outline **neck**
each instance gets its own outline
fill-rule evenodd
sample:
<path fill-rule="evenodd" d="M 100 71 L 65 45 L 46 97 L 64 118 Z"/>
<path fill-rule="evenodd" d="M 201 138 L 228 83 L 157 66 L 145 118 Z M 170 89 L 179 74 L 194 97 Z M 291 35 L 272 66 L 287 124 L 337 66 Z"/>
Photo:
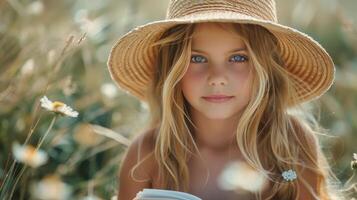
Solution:
<path fill-rule="evenodd" d="M 233 148 L 237 148 L 236 139 L 236 131 L 238 120 L 239 120 L 237 116 L 225 119 L 209 119 L 201 115 L 193 114 L 192 116 L 193 122 L 197 127 L 194 131 L 195 142 L 196 142 L 199 148 L 219 152 L 225 151 Z"/>

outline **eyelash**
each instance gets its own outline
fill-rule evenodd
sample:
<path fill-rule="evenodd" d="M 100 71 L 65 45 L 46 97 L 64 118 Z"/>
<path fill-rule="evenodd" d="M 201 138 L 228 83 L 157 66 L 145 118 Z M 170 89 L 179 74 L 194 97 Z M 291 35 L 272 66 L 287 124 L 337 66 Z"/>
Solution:
<path fill-rule="evenodd" d="M 234 55 L 233 57 L 237 56 L 241 56 L 239 57 L 246 59 L 243 61 L 236 61 L 239 62 L 244 62 L 248 61 L 248 58 L 246 56 L 240 55 L 236 54 L 238 55 Z M 200 57 L 204 57 L 200 55 L 192 55 L 191 58 L 190 62 L 191 61 L 192 62 L 192 59 L 192 58 L 197 56 Z M 197 63 L 196 62 L 194 62 L 192 63 Z M 198 63 L 199 63 L 198 61 L 197 64 Z"/>

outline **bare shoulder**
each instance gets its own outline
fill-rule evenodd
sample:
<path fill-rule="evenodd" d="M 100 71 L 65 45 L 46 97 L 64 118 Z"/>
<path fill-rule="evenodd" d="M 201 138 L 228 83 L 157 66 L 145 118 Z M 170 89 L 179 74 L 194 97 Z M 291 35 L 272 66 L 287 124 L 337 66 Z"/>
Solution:
<path fill-rule="evenodd" d="M 132 200 L 138 192 L 144 188 L 151 188 L 152 184 L 152 179 L 153 171 L 155 168 L 155 160 L 153 155 L 155 142 L 155 129 L 150 129 L 142 132 L 135 137 L 134 138 L 126 151 L 121 164 L 120 168 L 118 172 L 118 186 L 119 184 L 118 199 L 121 200 Z"/>

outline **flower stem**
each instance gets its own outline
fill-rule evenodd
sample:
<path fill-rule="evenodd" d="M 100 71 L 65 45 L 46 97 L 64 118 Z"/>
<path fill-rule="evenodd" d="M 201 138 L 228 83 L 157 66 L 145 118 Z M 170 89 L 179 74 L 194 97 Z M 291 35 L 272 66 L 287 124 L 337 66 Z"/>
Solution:
<path fill-rule="evenodd" d="M 9 171 L 6 175 L 4 180 L 0 188 L 0 199 L 5 199 L 5 198 L 7 194 L 7 190 L 8 190 L 10 186 L 9 184 L 11 183 L 12 175 L 13 174 L 15 169 L 16 161 L 14 161 L 11 166 Z"/>
<path fill-rule="evenodd" d="M 52 120 L 49 127 L 48 128 L 44 135 L 40 140 L 36 148 L 36 151 L 39 149 L 43 142 L 46 137 L 52 128 L 54 124 L 56 119 L 57 119 L 57 115 L 55 115 Z"/>
<path fill-rule="evenodd" d="M 57 115 L 55 115 L 52 120 L 48 128 L 43 136 L 40 140 L 36 148 L 36 152 L 39 149 L 43 142 L 46 137 L 52 128 L 57 118 Z M 9 195 L 10 195 L 10 199 L 11 199 L 15 190 L 16 186 L 22 175 L 25 171 L 27 166 L 26 165 L 22 167 L 21 170 L 15 180 L 14 185 L 13 183 L 11 191 Z M 11 168 L 10 173 L 8 175 L 10 179 L 13 171 L 13 168 L 16 162 L 15 160 Z M 6 178 L 7 178 L 6 176 L 5 180 L 6 182 Z M 2 193 L 1 196 L 3 196 Z"/>
<path fill-rule="evenodd" d="M 39 122 L 41 118 L 42 114 L 42 112 L 41 112 L 39 117 L 34 126 L 35 127 L 31 127 L 30 132 L 27 136 L 26 140 L 25 140 L 24 144 L 25 146 L 28 142 L 33 133 Z"/>
<path fill-rule="evenodd" d="M 13 194 L 15 190 L 17 184 L 20 179 L 20 178 L 24 172 L 27 166 L 25 166 L 27 165 L 23 166 L 19 174 L 16 178 L 14 185 L 13 184 L 12 189 L 10 194 L 10 198 L 8 199 L 12 199 Z"/>

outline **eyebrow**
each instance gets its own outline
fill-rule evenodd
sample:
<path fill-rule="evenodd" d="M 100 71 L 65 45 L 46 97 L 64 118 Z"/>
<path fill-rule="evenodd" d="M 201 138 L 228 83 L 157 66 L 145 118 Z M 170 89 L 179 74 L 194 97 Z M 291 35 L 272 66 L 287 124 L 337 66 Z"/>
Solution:
<path fill-rule="evenodd" d="M 237 48 L 232 50 L 227 53 L 229 53 L 241 51 L 245 51 L 248 50 L 244 47 L 240 47 L 242 48 Z M 206 53 L 202 50 L 198 49 L 192 49 L 192 51 L 203 53 Z"/>

